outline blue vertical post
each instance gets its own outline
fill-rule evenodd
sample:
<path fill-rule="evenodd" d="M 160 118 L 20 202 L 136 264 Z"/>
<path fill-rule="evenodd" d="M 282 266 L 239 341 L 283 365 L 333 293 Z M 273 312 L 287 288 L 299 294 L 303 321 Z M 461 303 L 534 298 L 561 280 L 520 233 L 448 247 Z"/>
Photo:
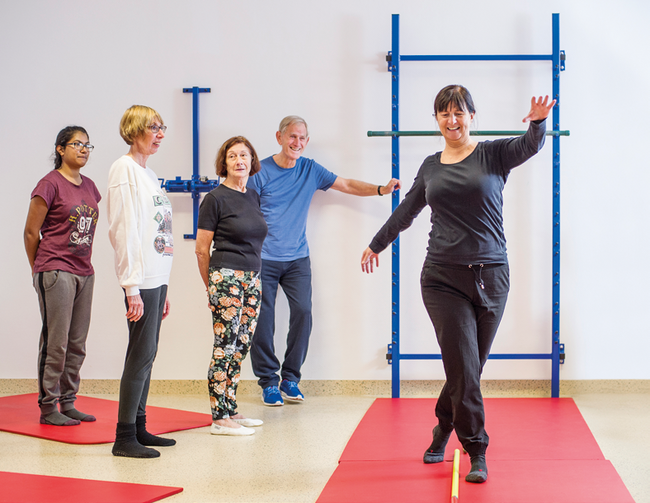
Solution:
<path fill-rule="evenodd" d="M 392 258 L 392 273 L 391 277 L 392 287 L 391 313 L 392 321 L 391 325 L 392 333 L 392 398 L 399 398 L 400 394 L 400 264 L 400 246 L 398 237 L 391 246 Z M 399 131 L 399 76 L 400 58 L 399 35 L 399 14 L 392 14 L 392 49 L 391 53 L 392 103 L 391 131 Z M 392 135 L 392 177 L 400 179 L 400 166 L 399 135 Z M 399 206 L 399 191 L 392 193 L 392 212 Z"/>
<path fill-rule="evenodd" d="M 209 93 L 211 88 L 200 88 L 196 86 L 190 88 L 184 88 L 183 93 L 192 93 L 193 97 L 192 103 L 193 107 L 193 170 L 192 181 L 195 182 L 199 180 L 199 112 L 198 103 L 199 93 Z M 196 239 L 198 224 L 198 218 L 200 195 L 199 191 L 192 191 L 193 207 L 193 234 L 185 234 L 184 239 Z"/>
<path fill-rule="evenodd" d="M 553 228 L 552 297 L 552 391 L 552 397 L 559 397 L 560 389 L 559 371 L 560 367 L 560 136 L 553 136 Z M 563 63 L 561 59 L 559 27 L 559 14 L 555 13 L 552 17 L 553 43 L 553 66 L 552 70 L 553 80 L 553 98 L 557 100 L 552 112 L 552 129 L 560 131 L 560 75 Z"/>

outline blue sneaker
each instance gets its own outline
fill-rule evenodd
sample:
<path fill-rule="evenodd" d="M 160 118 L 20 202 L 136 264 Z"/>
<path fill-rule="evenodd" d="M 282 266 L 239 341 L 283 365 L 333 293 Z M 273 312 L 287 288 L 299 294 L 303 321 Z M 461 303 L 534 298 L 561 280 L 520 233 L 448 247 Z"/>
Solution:
<path fill-rule="evenodd" d="M 269 386 L 262 389 L 262 400 L 265 405 L 272 406 L 282 406 L 284 403 L 283 399 L 277 386 Z"/>
<path fill-rule="evenodd" d="M 300 402 L 304 401 L 305 398 L 298 387 L 298 383 L 292 381 L 286 380 L 282 380 L 280 387 L 281 395 L 289 401 Z"/>

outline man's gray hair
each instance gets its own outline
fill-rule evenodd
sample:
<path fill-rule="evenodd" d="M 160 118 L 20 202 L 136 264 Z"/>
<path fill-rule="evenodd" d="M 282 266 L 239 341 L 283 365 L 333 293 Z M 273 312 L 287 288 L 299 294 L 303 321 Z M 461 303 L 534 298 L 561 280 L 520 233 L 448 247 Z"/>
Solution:
<path fill-rule="evenodd" d="M 279 127 L 279 131 L 282 135 L 288 127 L 294 124 L 302 124 L 305 126 L 307 137 L 309 137 L 308 126 L 305 120 L 299 116 L 295 115 L 291 115 L 284 118 L 280 123 Z"/>

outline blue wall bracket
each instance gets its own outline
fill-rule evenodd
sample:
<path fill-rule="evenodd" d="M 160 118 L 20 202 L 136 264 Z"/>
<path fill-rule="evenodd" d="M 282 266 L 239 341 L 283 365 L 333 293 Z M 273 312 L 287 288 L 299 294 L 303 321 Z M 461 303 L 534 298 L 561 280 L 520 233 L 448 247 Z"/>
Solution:
<path fill-rule="evenodd" d="M 195 86 L 191 88 L 183 88 L 183 93 L 192 93 L 193 119 L 193 173 L 191 179 L 183 180 L 179 175 L 173 180 L 162 181 L 161 186 L 168 192 L 187 192 L 191 193 L 193 202 L 193 234 L 184 234 L 184 239 L 196 239 L 198 221 L 199 203 L 202 192 L 208 192 L 219 186 L 219 180 L 209 180 L 208 177 L 199 175 L 199 121 L 198 98 L 200 93 L 211 93 L 211 88 L 200 88 Z"/>
<path fill-rule="evenodd" d="M 367 136 L 390 136 L 392 151 L 391 161 L 392 177 L 400 179 L 400 136 L 431 136 L 437 133 L 429 131 L 399 131 L 399 95 L 400 61 L 548 61 L 552 63 L 553 89 L 553 98 L 557 100 L 552 113 L 552 129 L 546 133 L 553 138 L 553 211 L 552 318 L 551 353 L 509 354 L 490 354 L 489 359 L 508 360 L 551 360 L 551 397 L 559 397 L 560 388 L 559 369 L 565 358 L 564 345 L 560 343 L 560 192 L 560 136 L 569 136 L 569 131 L 561 131 L 560 126 L 560 72 L 565 70 L 566 53 L 559 48 L 559 14 L 552 14 L 552 50 L 551 54 L 509 55 L 401 55 L 399 43 L 399 15 L 395 13 L 392 17 L 392 41 L 391 48 L 386 57 L 388 71 L 392 73 L 391 86 L 391 131 L 369 131 Z M 400 397 L 400 360 L 441 360 L 441 354 L 406 354 L 400 352 L 400 246 L 398 237 L 391 246 L 392 258 L 391 290 L 392 296 L 391 315 L 391 342 L 388 346 L 387 359 L 392 368 L 392 397 L 396 398 Z M 472 133 L 493 136 L 512 136 L 524 133 L 519 131 L 483 131 Z M 399 191 L 393 192 L 392 206 L 393 212 L 399 204 Z"/>

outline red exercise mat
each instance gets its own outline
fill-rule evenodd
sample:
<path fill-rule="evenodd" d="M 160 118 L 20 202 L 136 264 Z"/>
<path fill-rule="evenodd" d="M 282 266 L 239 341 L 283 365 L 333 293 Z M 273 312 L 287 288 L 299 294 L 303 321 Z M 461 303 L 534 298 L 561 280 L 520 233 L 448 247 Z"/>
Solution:
<path fill-rule="evenodd" d="M 34 502 L 63 503 L 79 502 L 88 503 L 148 503 L 157 501 L 183 491 L 184 488 L 101 481 L 72 478 L 14 473 L 0 471 L 0 503 Z"/>
<path fill-rule="evenodd" d="M 465 483 L 464 477 L 469 470 L 470 463 L 467 455 L 462 455 L 461 459 L 459 493 L 459 502 L 476 503 L 635 503 L 610 461 L 603 460 L 488 460 L 489 478 L 484 484 Z M 452 461 L 427 466 L 420 460 L 348 461 L 340 463 L 316 503 L 449 503 L 451 494 Z"/>
<path fill-rule="evenodd" d="M 573 400 L 569 398 L 484 398 L 487 431 L 491 438 L 488 452 L 489 460 L 505 459 L 538 460 L 584 459 L 603 460 L 604 456 Z M 402 460 L 421 459 L 432 438 L 432 430 L 436 423 L 435 412 L 436 398 L 401 398 L 397 399 L 377 399 L 369 409 L 354 432 L 341 457 L 341 461 L 380 460 Z M 454 449 L 461 446 L 453 433 L 446 450 L 446 459 L 452 460 Z"/>
<path fill-rule="evenodd" d="M 65 427 L 39 424 L 40 412 L 37 402 L 37 393 L 0 397 L 0 430 L 56 441 L 74 444 L 97 444 L 114 442 L 118 408 L 118 401 L 79 396 L 74 406 L 83 412 L 96 416 L 97 422 L 83 422 L 79 425 Z M 162 434 L 176 431 L 209 426 L 212 422 L 212 415 L 153 406 L 147 406 L 147 430 L 153 434 Z"/>

